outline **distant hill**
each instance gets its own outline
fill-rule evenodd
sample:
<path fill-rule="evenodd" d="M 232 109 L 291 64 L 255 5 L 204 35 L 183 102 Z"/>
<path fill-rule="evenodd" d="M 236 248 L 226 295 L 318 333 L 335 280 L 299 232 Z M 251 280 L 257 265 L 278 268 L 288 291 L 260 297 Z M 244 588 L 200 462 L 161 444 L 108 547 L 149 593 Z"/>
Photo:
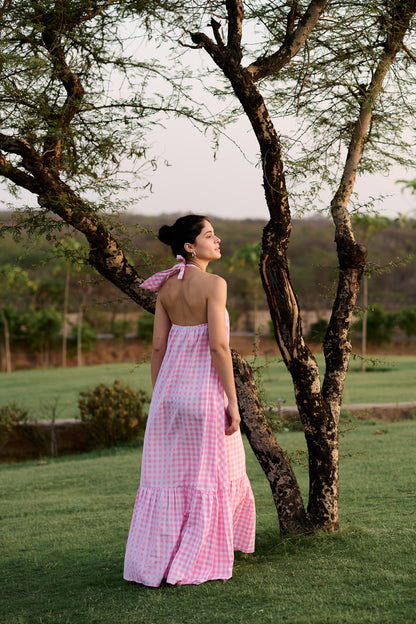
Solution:
<path fill-rule="evenodd" d="M 337 265 L 333 225 L 325 218 L 307 218 L 294 221 L 288 253 L 293 284 L 303 309 L 324 309 L 330 307 L 334 294 Z M 377 234 L 368 243 L 368 259 L 370 264 L 369 297 L 370 303 L 378 303 L 393 311 L 416 303 L 416 221 L 402 226 L 396 224 Z M 147 275 L 161 266 L 167 266 L 172 260 L 169 249 L 157 240 L 157 231 L 162 224 L 172 224 L 178 215 L 165 215 L 151 216 L 126 213 L 120 217 L 123 230 L 115 237 L 124 239 L 122 245 L 128 252 L 140 273 Z M 53 262 L 48 252 L 53 244 L 44 237 L 39 238 L 36 243 L 26 240 L 15 242 L 10 236 L 1 240 L 0 251 L 0 265 L 9 262 L 18 263 L 28 269 L 35 278 L 42 279 L 50 278 Z M 221 237 L 223 258 L 229 257 L 246 242 L 260 242 L 265 220 L 233 220 L 214 218 L 213 222 L 217 233 Z M 211 265 L 214 271 L 225 276 L 229 284 L 229 298 L 231 307 L 238 311 L 251 309 L 253 302 L 253 290 L 259 286 L 259 279 L 255 272 L 244 270 L 228 273 L 224 261 Z M 111 300 L 114 309 L 137 308 L 135 304 L 122 295 L 110 284 L 99 278 L 94 277 L 94 301 L 102 303 Z M 267 307 L 260 286 L 259 309 Z M 11 216 L 7 213 L 0 213 L 0 220 L 7 223 Z M 83 276 L 73 287 L 73 292 L 82 287 Z M 154 257 L 151 262 L 147 253 Z"/>

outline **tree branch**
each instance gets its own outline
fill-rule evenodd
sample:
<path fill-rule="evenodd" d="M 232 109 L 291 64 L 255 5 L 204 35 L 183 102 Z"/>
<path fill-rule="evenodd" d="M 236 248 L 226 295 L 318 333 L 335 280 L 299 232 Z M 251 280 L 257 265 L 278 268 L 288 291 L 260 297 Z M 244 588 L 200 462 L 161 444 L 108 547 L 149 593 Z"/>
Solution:
<path fill-rule="evenodd" d="M 34 178 L 15 167 L 6 159 L 4 155 L 0 153 L 0 176 L 3 176 L 17 185 L 35 194 L 37 194 L 41 191 L 41 187 L 39 186 Z"/>
<path fill-rule="evenodd" d="M 57 170 L 62 169 L 63 165 L 62 154 L 62 135 L 69 127 L 72 120 L 79 111 L 84 92 L 79 76 L 71 71 L 66 61 L 64 50 L 58 34 L 63 27 L 59 23 L 59 29 L 55 22 L 60 16 L 45 14 L 42 19 L 44 44 L 50 55 L 55 72 L 56 77 L 60 80 L 66 91 L 67 97 L 59 115 L 52 116 L 49 121 L 49 130 L 44 143 L 44 150 L 43 157 L 46 165 Z"/>
<path fill-rule="evenodd" d="M 402 47 L 403 49 L 406 53 L 411 59 L 412 61 L 416 63 L 416 57 L 409 49 L 404 43 L 402 43 Z"/>
<path fill-rule="evenodd" d="M 242 32 L 242 25 L 244 14 L 243 2 L 240 0 L 226 0 L 226 5 L 228 16 L 228 30 L 227 45 L 229 49 L 235 57 L 238 63 L 240 63 L 242 58 L 241 44 Z"/>
<path fill-rule="evenodd" d="M 292 32 L 294 19 L 294 5 L 292 5 L 288 20 L 288 25 L 284 42 L 278 51 L 270 56 L 261 57 L 247 67 L 247 71 L 251 74 L 253 80 L 257 81 L 278 71 L 283 67 L 296 55 L 307 39 L 321 15 L 328 1 L 329 0 L 312 0 L 304 14 L 300 20 L 298 25 Z"/>
<path fill-rule="evenodd" d="M 338 421 L 342 395 L 351 348 L 348 338 L 348 333 L 366 259 L 366 248 L 356 243 L 354 237 L 347 207 L 354 187 L 358 167 L 363 151 L 375 104 L 381 92 L 385 78 L 393 63 L 397 53 L 403 45 L 403 39 L 416 12 L 416 0 L 406 4 L 398 0 L 392 8 L 391 28 L 387 33 L 383 52 L 379 59 L 371 81 L 367 89 L 363 91 L 359 113 L 352 134 L 341 180 L 338 188 L 331 203 L 331 211 L 335 227 L 335 236 L 340 270 L 337 292 L 326 337 L 324 343 L 324 351 L 326 363 L 326 371 L 322 389 L 322 393 L 336 421 Z"/>
<path fill-rule="evenodd" d="M 294 30 L 295 20 L 298 7 L 298 0 L 293 0 L 292 5 L 290 11 L 288 15 L 287 22 L 286 35 L 285 40 L 289 39 L 293 34 Z"/>

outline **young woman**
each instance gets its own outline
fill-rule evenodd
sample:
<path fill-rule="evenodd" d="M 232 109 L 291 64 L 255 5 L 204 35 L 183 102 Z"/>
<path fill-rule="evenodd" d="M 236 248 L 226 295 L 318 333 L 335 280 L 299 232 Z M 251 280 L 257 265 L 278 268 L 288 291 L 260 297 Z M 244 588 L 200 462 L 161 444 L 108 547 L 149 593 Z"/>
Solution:
<path fill-rule="evenodd" d="M 178 219 L 173 226 L 163 226 L 159 232 L 159 240 L 171 246 L 173 253 L 181 263 L 146 280 L 141 286 L 159 292 L 156 306 L 151 367 L 153 390 L 144 443 L 140 485 L 137 496 L 127 544 L 124 572 L 124 579 L 150 586 L 158 586 L 164 581 L 170 584 L 196 584 L 215 579 L 229 579 L 232 575 L 234 551 L 254 552 L 255 514 L 254 499 L 245 469 L 245 456 L 239 426 L 240 422 L 228 338 L 228 316 L 226 310 L 226 283 L 221 277 L 205 272 L 209 262 L 221 258 L 220 241 L 209 220 L 202 216 L 190 215 Z"/>

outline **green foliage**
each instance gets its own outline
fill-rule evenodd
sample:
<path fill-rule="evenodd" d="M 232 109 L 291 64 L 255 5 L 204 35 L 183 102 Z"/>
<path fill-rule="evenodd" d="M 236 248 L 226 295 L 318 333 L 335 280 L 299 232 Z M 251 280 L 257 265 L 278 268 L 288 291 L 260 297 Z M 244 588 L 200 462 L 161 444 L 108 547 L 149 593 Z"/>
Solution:
<path fill-rule="evenodd" d="M 116 340 L 125 340 L 126 336 L 130 329 L 131 325 L 130 321 L 122 318 L 114 320 L 111 324 L 111 332 Z"/>
<path fill-rule="evenodd" d="M 368 309 L 367 324 L 367 339 L 369 343 L 376 344 L 381 344 L 384 342 L 391 342 L 396 324 L 397 318 L 396 314 L 386 313 L 381 305 L 375 304 Z M 362 331 L 363 321 L 361 319 L 353 324 L 353 330 Z"/>
<path fill-rule="evenodd" d="M 148 396 L 142 389 L 136 392 L 128 386 L 123 386 L 119 380 L 115 380 L 112 386 L 100 384 L 91 390 L 80 392 L 78 403 L 81 415 L 81 419 L 86 425 L 90 435 L 97 445 L 107 447 L 114 446 L 121 442 L 129 441 L 137 438 L 143 433 L 146 421 L 146 416 L 143 411 L 144 404 L 149 400 Z"/>
<path fill-rule="evenodd" d="M 81 344 L 83 352 L 90 352 L 94 351 L 95 345 L 98 337 L 97 332 L 93 326 L 87 321 L 83 319 L 81 327 Z M 70 339 L 74 344 L 78 338 L 78 329 L 77 325 L 73 325 L 71 329 Z"/>
<path fill-rule="evenodd" d="M 144 311 L 138 320 L 137 325 L 137 337 L 148 343 L 152 342 L 153 335 L 154 315 L 146 311 Z"/>
<path fill-rule="evenodd" d="M 4 306 L 3 310 L 1 315 L 0 313 L 0 340 L 2 339 L 4 331 L 4 326 L 5 324 L 2 315 L 3 313 L 6 318 L 11 343 L 15 343 L 21 335 L 21 316 L 17 310 L 15 305 L 11 303 Z"/>
<path fill-rule="evenodd" d="M 412 307 L 406 308 L 401 309 L 397 319 L 397 323 L 400 328 L 404 331 L 407 337 L 416 336 L 416 306 Z"/>
<path fill-rule="evenodd" d="M 1 407 L 0 408 L 0 448 L 6 444 L 10 436 L 19 431 L 20 428 L 28 421 L 29 409 L 19 405 L 15 402 L 12 402 Z"/>
<path fill-rule="evenodd" d="M 23 316 L 22 321 L 24 325 L 24 338 L 28 348 L 34 351 L 42 351 L 51 347 L 57 340 L 63 323 L 62 314 L 58 312 L 55 308 L 48 306 L 36 310 L 31 305 Z"/>
<path fill-rule="evenodd" d="M 321 343 L 324 339 L 328 328 L 328 320 L 320 318 L 316 322 L 311 324 L 310 328 L 309 339 L 315 342 Z"/>

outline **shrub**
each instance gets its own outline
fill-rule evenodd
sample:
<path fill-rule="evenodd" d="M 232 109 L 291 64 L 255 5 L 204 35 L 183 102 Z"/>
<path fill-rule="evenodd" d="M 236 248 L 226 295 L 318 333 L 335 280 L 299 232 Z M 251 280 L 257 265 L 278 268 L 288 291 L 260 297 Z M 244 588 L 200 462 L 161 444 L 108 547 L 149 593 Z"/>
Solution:
<path fill-rule="evenodd" d="M 114 320 L 111 326 L 111 332 L 114 338 L 118 340 L 126 340 L 126 334 L 128 334 L 131 328 L 131 323 L 127 320 L 122 318 L 120 319 Z"/>
<path fill-rule="evenodd" d="M 316 322 L 311 324 L 310 328 L 309 337 L 313 342 L 323 342 L 328 328 L 328 323 L 327 319 L 319 318 Z"/>
<path fill-rule="evenodd" d="M 390 313 L 386 313 L 381 305 L 376 304 L 368 308 L 367 325 L 367 339 L 369 343 L 376 344 L 380 344 L 384 342 L 391 342 L 393 336 L 397 318 L 396 315 Z M 353 324 L 353 330 L 362 331 L 362 319 Z"/>
<path fill-rule="evenodd" d="M 146 422 L 146 416 L 143 411 L 144 404 L 150 400 L 148 396 L 142 389 L 137 392 L 127 386 L 123 386 L 118 379 L 111 387 L 101 383 L 93 389 L 81 392 L 78 404 L 81 414 L 81 419 L 86 425 L 88 432 L 98 446 L 110 447 L 122 442 L 129 441 L 137 438 L 143 433 Z"/>
<path fill-rule="evenodd" d="M 137 327 L 137 337 L 147 342 L 152 342 L 153 335 L 154 315 L 146 311 L 144 311 L 138 320 Z"/>
<path fill-rule="evenodd" d="M 416 335 L 416 305 L 411 307 L 401 309 L 398 318 L 398 325 L 404 332 L 407 337 L 412 337 L 410 336 Z"/>
<path fill-rule="evenodd" d="M 83 319 L 81 326 L 81 347 L 83 352 L 90 352 L 94 351 L 95 345 L 98 337 L 97 332 L 93 326 L 87 321 Z M 71 342 L 77 343 L 78 337 L 78 326 L 74 324 L 71 328 L 70 337 Z"/>
<path fill-rule="evenodd" d="M 62 314 L 50 305 L 37 310 L 30 306 L 24 315 L 23 320 L 25 328 L 24 336 L 29 349 L 35 351 L 45 350 L 51 347 L 54 341 L 58 340 L 60 331 L 63 324 Z"/>
<path fill-rule="evenodd" d="M 23 425 L 25 425 L 28 419 L 28 410 L 19 406 L 14 402 L 1 407 L 0 408 L 0 448 L 2 448 L 8 441 L 11 435 L 19 433 Z"/>

